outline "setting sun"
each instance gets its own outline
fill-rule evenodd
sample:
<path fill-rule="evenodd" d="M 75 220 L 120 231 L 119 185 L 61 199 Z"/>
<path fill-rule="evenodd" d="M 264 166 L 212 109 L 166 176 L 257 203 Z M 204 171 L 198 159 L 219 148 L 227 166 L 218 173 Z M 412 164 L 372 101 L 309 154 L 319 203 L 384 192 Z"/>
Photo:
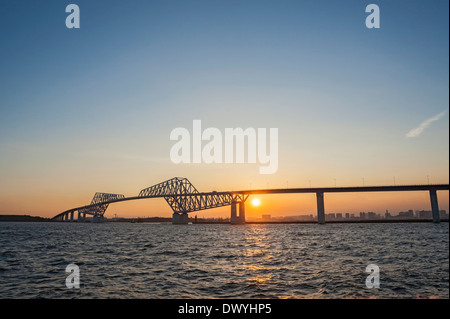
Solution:
<path fill-rule="evenodd" d="M 252 205 L 255 206 L 259 206 L 260 204 L 260 200 L 257 198 L 256 198 L 252 200 Z"/>

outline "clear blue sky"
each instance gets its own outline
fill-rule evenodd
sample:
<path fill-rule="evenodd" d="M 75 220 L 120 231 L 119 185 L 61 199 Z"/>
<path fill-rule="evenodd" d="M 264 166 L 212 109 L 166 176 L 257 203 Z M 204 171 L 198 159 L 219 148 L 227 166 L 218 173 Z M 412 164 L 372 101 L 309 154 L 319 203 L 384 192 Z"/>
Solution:
<path fill-rule="evenodd" d="M 94 191 L 115 191 L 127 194 L 176 175 L 190 178 L 201 189 L 238 188 L 272 185 L 306 185 L 310 179 L 318 186 L 330 186 L 335 178 L 342 185 L 358 184 L 364 177 L 368 184 L 389 184 L 394 175 L 399 183 L 424 183 L 430 176 L 433 182 L 448 182 L 449 138 L 448 112 L 449 108 L 449 1 L 276 1 L 218 0 L 200 1 L 60 1 L 0 1 L 0 194 L 0 210 L 32 211 L 34 207 L 21 204 L 20 195 L 26 193 L 30 200 L 46 193 L 57 194 L 66 201 L 53 209 L 67 208 L 68 202 L 89 201 Z M 168 157 L 170 148 L 169 132 L 176 127 L 191 127 L 193 119 L 201 119 L 205 127 L 279 127 L 279 172 L 271 176 L 259 176 L 257 166 L 182 166 L 171 163 Z M 381 9 L 381 28 L 376 30 L 365 28 L 365 6 L 375 2 Z M 79 4 L 81 12 L 81 29 L 67 29 L 65 7 L 71 3 Z M 417 137 L 406 139 L 405 134 L 425 121 L 443 112 L 447 112 Z"/>

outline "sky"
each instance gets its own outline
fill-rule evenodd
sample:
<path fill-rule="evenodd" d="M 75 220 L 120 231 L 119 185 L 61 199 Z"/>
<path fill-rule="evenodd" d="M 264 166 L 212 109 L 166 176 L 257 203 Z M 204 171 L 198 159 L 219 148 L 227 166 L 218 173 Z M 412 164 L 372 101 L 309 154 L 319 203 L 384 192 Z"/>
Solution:
<path fill-rule="evenodd" d="M 118 193 L 134 197 L 142 189 L 176 176 L 188 178 L 200 191 L 266 188 L 449 183 L 449 1 L 342 1 L 276 0 L 92 1 L 79 0 L 13 1 L 0 0 L 0 214 L 26 214 L 51 217 L 65 210 L 89 203 L 96 192 Z M 175 142 L 169 139 L 172 129 L 182 127 L 192 132 L 193 120 L 201 120 L 203 128 L 278 128 L 278 170 L 273 174 L 259 174 L 259 163 L 174 164 L 169 153 Z M 431 209 L 427 193 L 325 195 L 326 212 L 397 211 L 412 209 Z M 260 207 L 248 207 L 246 216 L 315 214 L 314 195 L 264 195 Z M 171 210 L 162 198 L 111 205 L 105 216 L 171 216 Z M 380 8 L 380 29 L 367 29 L 365 8 L 372 2 Z M 80 29 L 66 28 L 66 5 L 76 3 L 80 9 Z M 230 207 L 200 212 L 203 217 L 228 216 Z M 448 210 L 449 192 L 438 192 L 440 208 Z"/>

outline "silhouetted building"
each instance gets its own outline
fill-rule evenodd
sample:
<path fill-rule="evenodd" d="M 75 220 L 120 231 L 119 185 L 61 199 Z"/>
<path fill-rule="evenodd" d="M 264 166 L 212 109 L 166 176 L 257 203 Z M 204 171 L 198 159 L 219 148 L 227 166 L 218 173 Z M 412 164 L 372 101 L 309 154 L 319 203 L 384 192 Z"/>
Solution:
<path fill-rule="evenodd" d="M 416 211 L 416 217 L 420 219 L 432 219 L 432 211 L 424 210 L 420 210 L 422 211 Z M 439 213 L 441 219 L 448 219 L 449 216 L 448 215 L 446 211 L 447 210 L 440 210 Z"/>
<path fill-rule="evenodd" d="M 317 219 L 317 215 L 315 218 L 312 214 L 308 215 L 303 215 L 299 216 L 299 218 L 298 219 L 302 221 L 310 221 L 315 220 Z"/>
<path fill-rule="evenodd" d="M 409 210 L 405 212 L 400 212 L 398 213 L 398 217 L 403 218 L 414 218 L 414 214 L 413 210 Z"/>
<path fill-rule="evenodd" d="M 387 209 L 385 213 L 385 218 L 388 219 L 392 217 L 392 216 Z"/>
<path fill-rule="evenodd" d="M 378 215 L 376 213 L 372 212 L 368 212 L 368 219 L 377 219 L 378 217 Z"/>

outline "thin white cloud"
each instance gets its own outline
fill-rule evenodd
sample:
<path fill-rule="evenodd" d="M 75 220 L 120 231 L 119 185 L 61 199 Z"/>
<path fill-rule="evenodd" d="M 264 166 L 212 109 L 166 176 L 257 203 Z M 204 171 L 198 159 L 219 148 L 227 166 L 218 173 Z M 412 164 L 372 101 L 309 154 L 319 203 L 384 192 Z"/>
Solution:
<path fill-rule="evenodd" d="M 419 136 L 424 130 L 432 124 L 432 122 L 437 121 L 441 118 L 446 114 L 446 111 L 440 113 L 435 116 L 424 121 L 417 127 L 409 131 L 406 135 L 406 137 L 411 138 Z"/>

